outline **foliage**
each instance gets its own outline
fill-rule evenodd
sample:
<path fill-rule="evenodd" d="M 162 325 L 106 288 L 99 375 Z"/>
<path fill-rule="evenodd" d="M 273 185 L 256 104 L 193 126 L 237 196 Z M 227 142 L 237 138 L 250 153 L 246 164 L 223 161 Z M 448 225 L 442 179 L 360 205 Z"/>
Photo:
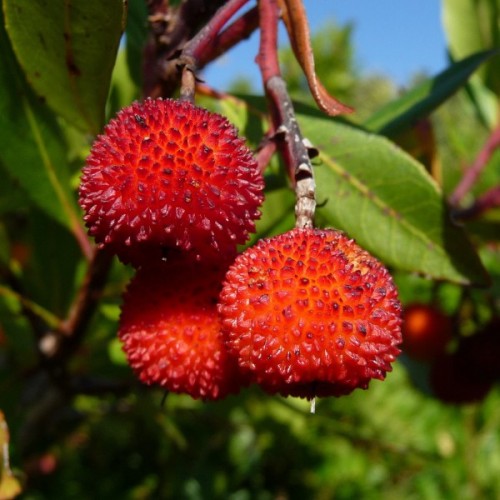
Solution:
<path fill-rule="evenodd" d="M 484 401 L 462 406 L 447 406 L 435 398 L 429 386 L 428 367 L 403 355 L 387 379 L 345 398 L 321 400 L 313 417 L 306 401 L 270 397 L 254 388 L 218 403 L 205 403 L 139 386 L 126 364 L 116 334 L 121 295 L 133 271 L 114 260 L 106 276 L 102 295 L 79 328 L 76 340 L 64 340 L 88 276 L 92 244 L 86 234 L 75 197 L 79 174 L 93 138 L 116 111 L 141 96 L 143 59 L 152 52 L 143 0 L 130 0 L 127 18 L 123 2 L 3 0 L 0 15 L 0 177 L 0 407 L 10 428 L 10 482 L 21 478 L 26 498 L 234 498 L 500 498 L 499 389 L 495 386 Z M 434 302 L 455 320 L 455 343 L 477 331 L 500 313 L 499 204 L 479 209 L 483 194 L 499 186 L 499 149 L 480 164 L 482 175 L 450 209 L 448 201 L 487 141 L 499 129 L 499 5 L 495 0 L 442 0 L 452 62 L 442 74 L 424 78 L 389 103 L 383 101 L 394 92 L 390 82 L 380 77 L 365 78 L 354 65 L 350 26 L 325 29 L 313 40 L 317 72 L 327 90 L 348 104 L 359 105 L 360 113 L 349 120 L 327 118 L 310 103 L 304 79 L 289 50 L 281 53 L 283 72 L 296 99 L 297 121 L 320 155 L 314 161 L 318 201 L 317 224 L 342 228 L 392 269 L 403 302 Z M 282 164 L 274 157 L 266 171 L 266 202 L 253 240 L 290 229 L 294 224 L 294 198 Z M 262 95 L 212 96 L 198 101 L 228 116 L 257 148 L 269 123 Z M 66 343 L 62 360 L 45 355 L 59 337 Z M 119 43 L 124 25 L 128 40 Z"/>

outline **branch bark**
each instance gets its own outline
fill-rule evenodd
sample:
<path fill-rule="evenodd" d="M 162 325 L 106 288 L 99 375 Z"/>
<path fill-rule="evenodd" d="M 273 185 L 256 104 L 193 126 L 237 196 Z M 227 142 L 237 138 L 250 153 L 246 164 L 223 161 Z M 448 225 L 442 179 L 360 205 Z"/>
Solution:
<path fill-rule="evenodd" d="M 315 184 L 313 171 L 306 142 L 302 136 L 295 114 L 293 105 L 280 71 L 277 53 L 277 29 L 279 17 L 279 9 L 276 0 L 260 0 L 259 7 L 261 37 L 259 51 L 256 61 L 259 66 L 262 76 L 264 88 L 270 105 L 272 121 L 276 134 L 275 138 L 288 170 L 289 176 L 295 188 L 296 200 L 295 210 L 296 220 L 296 227 L 305 228 L 312 228 L 314 224 L 314 217 L 316 205 L 315 194 Z"/>

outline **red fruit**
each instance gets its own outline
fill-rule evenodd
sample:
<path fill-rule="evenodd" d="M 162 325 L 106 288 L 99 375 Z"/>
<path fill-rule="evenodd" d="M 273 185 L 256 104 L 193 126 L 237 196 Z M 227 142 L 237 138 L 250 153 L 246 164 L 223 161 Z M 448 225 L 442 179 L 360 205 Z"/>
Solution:
<path fill-rule="evenodd" d="M 458 349 L 459 352 L 468 359 L 471 369 L 477 376 L 487 380 L 496 381 L 500 380 L 500 318 L 494 318 L 477 333 L 469 337 L 461 338 Z"/>
<path fill-rule="evenodd" d="M 451 319 L 439 310 L 427 304 L 413 303 L 405 307 L 403 311 L 403 316 L 402 331 L 403 339 L 402 350 L 412 358 L 422 361 L 430 361 L 443 352 L 452 338 L 452 323 Z"/>
<path fill-rule="evenodd" d="M 230 351 L 237 357 L 241 369 L 248 373 L 252 381 L 261 384 L 268 392 L 309 398 L 332 395 L 338 396 L 350 393 L 356 388 L 366 388 L 372 378 L 383 379 L 400 351 L 396 346 L 401 342 L 400 321 L 401 308 L 391 276 L 381 263 L 340 232 L 333 230 L 295 229 L 284 234 L 259 242 L 238 256 L 228 272 L 220 297 L 219 310 Z"/>
<path fill-rule="evenodd" d="M 467 355 L 462 351 L 458 350 L 457 352 L 450 354 L 445 353 L 439 356 L 433 361 L 430 374 L 430 382 L 431 388 L 437 398 L 445 403 L 458 405 L 476 402 L 481 400 L 487 395 L 493 384 L 491 380 L 486 380 L 475 369 Z"/>
<path fill-rule="evenodd" d="M 184 101 L 148 99 L 142 103 L 136 102 L 120 111 L 94 143 L 83 172 L 79 193 L 80 203 L 86 214 L 84 218 L 91 234 L 98 244 L 107 246 L 123 261 L 138 266 L 144 263 L 161 259 L 170 248 L 174 247 L 193 252 L 197 259 L 207 259 L 225 254 L 235 254 L 237 245 L 246 241 L 249 232 L 255 231 L 254 221 L 261 215 L 258 209 L 263 200 L 263 179 L 253 155 L 227 119 Z"/>
<path fill-rule="evenodd" d="M 193 264 L 169 262 L 143 267 L 138 270 L 124 296 L 119 328 L 119 334 L 130 365 L 141 381 L 147 384 L 156 384 L 171 392 L 186 393 L 193 397 L 208 400 L 220 399 L 231 393 L 238 392 L 241 383 L 236 362 L 229 357 L 222 339 L 216 305 L 225 269 Z"/>

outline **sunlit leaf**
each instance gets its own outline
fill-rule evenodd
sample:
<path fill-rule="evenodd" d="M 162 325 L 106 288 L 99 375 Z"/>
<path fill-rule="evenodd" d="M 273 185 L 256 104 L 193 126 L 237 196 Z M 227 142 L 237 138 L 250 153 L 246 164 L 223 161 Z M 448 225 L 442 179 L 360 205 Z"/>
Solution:
<path fill-rule="evenodd" d="M 419 119 L 426 116 L 444 102 L 467 82 L 470 76 L 486 61 L 492 57 L 500 54 L 499 50 L 490 50 L 475 54 L 455 63 L 436 76 L 421 83 L 398 99 L 381 108 L 364 123 L 365 128 L 390 136 L 397 135 L 410 127 Z"/>
<path fill-rule="evenodd" d="M 104 121 L 105 102 L 108 94 L 111 75 L 123 27 L 124 11 L 124 0 L 108 0 L 104 2 L 97 0 L 4 0 L 4 5 L 7 30 L 18 59 L 30 83 L 37 93 L 59 114 L 72 124 L 84 131 L 96 134 L 101 131 Z"/>
<path fill-rule="evenodd" d="M 422 166 L 395 145 L 384 138 L 326 119 L 302 116 L 300 120 L 303 131 L 320 151 L 319 159 L 321 163 L 315 170 L 318 203 L 323 204 L 317 211 L 319 220 L 325 225 L 331 225 L 345 231 L 361 245 L 395 268 L 419 273 L 435 278 L 466 284 L 486 284 L 488 279 L 478 257 L 462 230 L 451 221 L 446 205 L 438 187 Z"/>
<path fill-rule="evenodd" d="M 295 197 L 292 190 L 288 188 L 282 188 L 267 193 L 262 209 L 262 218 L 256 222 L 257 231 L 250 241 L 250 245 L 254 243 L 258 238 L 267 237 L 282 233 L 294 227 L 295 219 L 294 211 L 295 201 Z"/>
<path fill-rule="evenodd" d="M 500 43 L 500 5 L 498 0 L 443 0 L 443 24 L 450 52 L 453 59 L 458 60 L 477 52 L 498 47 Z M 492 59 L 480 69 L 479 74 L 480 79 L 498 98 L 500 95 L 500 56 Z"/>

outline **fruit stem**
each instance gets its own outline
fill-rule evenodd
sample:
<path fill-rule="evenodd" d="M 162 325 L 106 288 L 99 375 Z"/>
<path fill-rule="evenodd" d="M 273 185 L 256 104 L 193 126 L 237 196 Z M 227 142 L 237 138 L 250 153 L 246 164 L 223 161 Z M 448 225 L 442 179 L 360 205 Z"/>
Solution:
<path fill-rule="evenodd" d="M 198 69 L 200 69 L 221 55 L 225 53 L 242 40 L 247 39 L 257 28 L 259 24 L 258 9 L 259 8 L 255 7 L 240 16 L 225 29 L 215 36 L 211 42 L 209 48 L 198 55 Z"/>
<path fill-rule="evenodd" d="M 312 228 L 314 224 L 314 215 L 316 206 L 315 195 L 315 183 L 307 142 L 302 135 L 295 114 L 293 105 L 280 71 L 277 50 L 277 29 L 279 17 L 279 8 L 276 0 L 262 0 L 259 2 L 260 30 L 261 35 L 259 51 L 256 61 L 260 69 L 266 94 L 270 105 L 273 125 L 276 132 L 275 137 L 288 170 L 288 174 L 294 185 L 296 196 L 295 214 L 296 218 L 296 228 Z"/>
<path fill-rule="evenodd" d="M 485 166 L 486 166 L 496 149 L 500 147 L 500 125 L 495 129 L 493 130 L 473 163 L 470 167 L 464 174 L 461 180 L 450 197 L 449 200 L 452 205 L 456 206 L 470 190 L 479 177 Z"/>
<path fill-rule="evenodd" d="M 185 57 L 195 64 L 195 70 L 202 60 L 204 65 L 211 59 L 207 54 L 211 55 L 215 53 L 220 56 L 221 48 L 216 45 L 220 42 L 222 36 L 224 43 L 237 43 L 238 40 L 227 41 L 227 32 L 230 28 L 221 33 L 222 29 L 232 16 L 248 2 L 248 0 L 229 0 L 219 8 L 210 20 L 185 46 L 179 59 L 181 63 Z M 245 20 L 239 22 L 243 24 L 235 26 L 238 32 L 238 27 L 243 28 L 247 22 Z M 235 35 L 233 27 L 229 33 L 229 38 Z"/>
<path fill-rule="evenodd" d="M 47 332 L 39 341 L 39 350 L 46 360 L 53 364 L 58 360 L 63 360 L 78 347 L 85 333 L 101 295 L 102 290 L 106 283 L 109 270 L 111 266 L 113 255 L 105 250 L 96 249 L 90 262 L 83 282 L 66 318 L 56 332 L 52 331 Z"/>
<path fill-rule="evenodd" d="M 196 72 L 209 62 L 251 33 L 258 26 L 256 12 L 242 16 L 222 32 L 222 28 L 229 20 L 248 0 L 231 0 L 219 8 L 207 24 L 186 44 L 177 60 L 178 67 L 182 68 L 180 99 L 194 103 L 196 80 Z"/>
<path fill-rule="evenodd" d="M 496 186 L 488 190 L 478 197 L 472 205 L 465 209 L 456 211 L 453 215 L 455 219 L 466 220 L 475 218 L 490 210 L 500 206 L 500 186 Z"/>

